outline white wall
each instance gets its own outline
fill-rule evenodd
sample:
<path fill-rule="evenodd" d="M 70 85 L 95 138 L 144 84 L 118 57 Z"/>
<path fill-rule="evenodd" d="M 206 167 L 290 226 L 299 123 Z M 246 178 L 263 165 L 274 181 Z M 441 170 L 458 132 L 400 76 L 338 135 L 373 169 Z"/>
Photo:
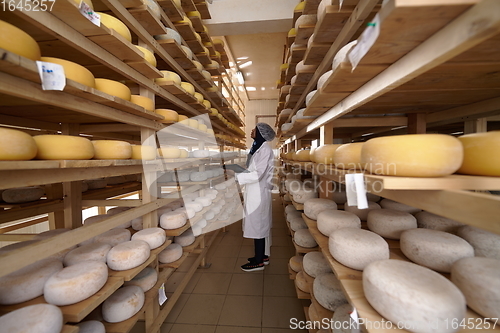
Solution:
<path fill-rule="evenodd" d="M 250 138 L 250 134 L 251 130 L 255 128 L 256 124 L 256 116 L 268 115 L 273 117 L 260 118 L 259 121 L 268 123 L 272 127 L 276 130 L 275 126 L 276 115 L 276 111 L 278 103 L 277 99 L 271 100 L 251 100 L 247 101 L 245 111 L 245 125 L 246 141 L 248 149 L 250 148 L 254 140 Z M 270 145 L 274 148 L 275 145 L 274 142 Z"/>

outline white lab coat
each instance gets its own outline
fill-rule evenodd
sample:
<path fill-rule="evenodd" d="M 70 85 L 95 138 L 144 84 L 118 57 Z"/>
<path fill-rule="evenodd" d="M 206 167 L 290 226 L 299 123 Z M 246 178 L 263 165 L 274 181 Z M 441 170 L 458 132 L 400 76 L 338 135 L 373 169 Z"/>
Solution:
<path fill-rule="evenodd" d="M 265 238 L 269 238 L 272 224 L 272 201 L 271 192 L 273 187 L 272 182 L 274 167 L 274 153 L 269 145 L 266 141 L 252 156 L 247 172 L 236 174 L 237 181 L 241 185 L 245 185 L 244 202 L 243 237 L 256 239 Z M 266 248 L 270 246 L 269 242 L 266 242 Z"/>

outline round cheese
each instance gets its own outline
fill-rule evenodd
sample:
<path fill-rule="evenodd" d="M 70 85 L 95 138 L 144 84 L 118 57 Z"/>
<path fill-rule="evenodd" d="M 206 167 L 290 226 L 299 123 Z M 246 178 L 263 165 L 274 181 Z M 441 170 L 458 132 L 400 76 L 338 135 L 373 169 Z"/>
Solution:
<path fill-rule="evenodd" d="M 303 258 L 303 268 L 304 272 L 310 276 L 315 278 L 319 275 L 325 273 L 331 273 L 332 271 L 326 259 L 322 253 L 318 251 L 314 251 L 305 254 Z"/>
<path fill-rule="evenodd" d="M 317 86 L 318 90 L 322 90 L 320 89 L 322 88 L 333 73 L 333 70 L 330 70 L 322 74 L 318 80 Z"/>
<path fill-rule="evenodd" d="M 335 150 L 333 159 L 336 167 L 342 169 L 356 169 L 361 170 L 365 168 L 361 161 L 361 153 L 364 142 L 359 142 L 357 143 L 350 143 L 341 145 Z"/>
<path fill-rule="evenodd" d="M 303 265 L 303 259 L 304 257 L 300 255 L 297 255 L 290 258 L 289 263 L 290 268 L 295 272 L 298 272 L 302 270 L 303 268 L 302 263 Z"/>
<path fill-rule="evenodd" d="M 189 94 L 194 96 L 195 92 L 195 88 L 194 87 L 191 83 L 187 82 L 181 82 L 181 88 L 183 89 Z"/>
<path fill-rule="evenodd" d="M 347 303 L 347 299 L 346 299 L 340 282 L 333 273 L 324 273 L 319 275 L 314 279 L 313 286 L 313 293 L 318 303 L 326 309 L 330 310 L 335 312 L 338 307 L 342 305 Z"/>
<path fill-rule="evenodd" d="M 196 158 L 206 158 L 210 156 L 210 151 L 208 150 L 197 150 L 193 151 L 193 157 Z"/>
<path fill-rule="evenodd" d="M 306 100 L 305 101 L 306 107 L 310 106 L 313 98 L 318 90 L 314 90 L 310 91 L 306 96 Z M 298 116 L 298 118 L 302 118 L 300 117 Z"/>
<path fill-rule="evenodd" d="M 379 235 L 386 238 L 399 240 L 402 232 L 406 230 L 417 228 L 417 221 L 415 217 L 409 213 L 390 209 L 377 209 L 369 212 L 367 219 L 367 224 L 369 229 Z"/>
<path fill-rule="evenodd" d="M 187 223 L 187 217 L 185 212 L 179 211 L 171 211 L 173 212 L 168 212 L 161 215 L 160 218 L 160 226 L 164 229 L 168 230 L 177 229 L 183 226 Z"/>
<path fill-rule="evenodd" d="M 303 187 L 293 193 L 292 194 L 293 200 L 298 203 L 304 203 L 308 200 L 313 198 L 317 198 L 318 194 L 315 190 L 310 188 L 304 187 Z"/>
<path fill-rule="evenodd" d="M 461 226 L 457 231 L 457 235 L 465 240 L 474 248 L 474 252 L 476 257 L 485 257 L 492 258 L 500 260 L 500 235 L 492 233 L 482 229 L 471 226 Z"/>
<path fill-rule="evenodd" d="M 22 30 L 13 25 L 4 21 L 0 20 L 0 48 L 29 59 L 35 61 L 40 60 L 41 54 L 40 48 L 36 41 L 28 34 Z"/>
<path fill-rule="evenodd" d="M 34 139 L 29 135 L 21 131 L 12 129 L 4 128 L 0 128 L 0 160 L 29 160 L 34 158 L 37 154 L 37 145 Z M 2 21 L 0 19 L 0 32 L 1 30 Z"/>
<path fill-rule="evenodd" d="M 154 39 L 159 40 L 166 40 L 173 39 L 178 45 L 182 44 L 182 38 L 180 34 L 176 31 L 170 28 L 165 28 L 166 32 L 166 34 L 156 35 L 155 34 Z"/>
<path fill-rule="evenodd" d="M 37 152 L 36 159 L 49 160 L 83 160 L 92 159 L 94 156 L 94 148 L 90 140 L 79 136 L 61 135 L 38 135 L 33 137 L 37 146 Z"/>
<path fill-rule="evenodd" d="M 421 211 L 421 209 L 417 208 L 395 201 L 388 199 L 384 199 L 380 201 L 380 205 L 382 208 L 396 210 L 409 213 L 411 214 L 415 214 Z"/>
<path fill-rule="evenodd" d="M 300 246 L 306 248 L 313 248 L 317 246 L 318 245 L 314 238 L 308 229 L 300 229 L 295 232 L 295 233 L 293 237 L 295 243 Z"/>
<path fill-rule="evenodd" d="M 344 228 L 361 228 L 361 222 L 359 217 L 353 213 L 340 210 L 326 210 L 318 213 L 317 224 L 318 229 L 324 236 L 329 236 L 333 231 Z"/>
<path fill-rule="evenodd" d="M 285 214 L 287 215 L 293 212 L 298 212 L 296 208 L 291 204 L 290 204 L 285 207 Z"/>
<path fill-rule="evenodd" d="M 144 47 L 138 45 L 134 45 L 137 49 L 143 53 L 143 57 L 146 61 L 148 63 L 152 66 L 155 67 L 157 66 L 157 61 L 153 52 L 150 50 Z"/>
<path fill-rule="evenodd" d="M 124 141 L 114 140 L 93 140 L 92 143 L 94 147 L 95 154 L 93 159 L 130 159 L 132 156 L 132 148 L 130 143 Z"/>
<path fill-rule="evenodd" d="M 183 251 L 181 244 L 173 243 L 169 245 L 166 248 L 158 254 L 158 258 L 159 262 L 164 263 L 171 263 L 176 261 L 182 257 Z"/>
<path fill-rule="evenodd" d="M 142 230 L 143 230 L 143 220 L 142 216 L 135 218 L 129 222 L 131 222 L 132 229 L 137 231 Z"/>
<path fill-rule="evenodd" d="M 98 189 L 105 188 L 107 185 L 107 179 L 103 178 L 99 179 L 84 180 L 87 183 L 89 191 L 91 189 Z M 93 145 L 92 148 L 93 150 Z"/>
<path fill-rule="evenodd" d="M 458 137 L 458 139 L 462 144 L 464 153 L 463 157 L 463 161 L 457 172 L 464 174 L 486 176 L 500 176 L 500 157 L 497 155 L 500 148 L 500 131 L 489 131 L 491 132 L 469 134 Z"/>
<path fill-rule="evenodd" d="M 126 229 L 113 229 L 105 232 L 95 237 L 94 240 L 95 243 L 103 243 L 111 245 L 113 247 L 121 243 L 125 242 L 130 241 L 131 237 L 131 233 L 130 230 Z"/>
<path fill-rule="evenodd" d="M 180 85 L 182 81 L 180 76 L 177 73 L 170 71 L 163 70 L 159 72 L 164 76 L 161 78 L 156 78 L 154 79 L 155 83 L 156 83 L 160 85 L 173 82 L 175 84 Z"/>
<path fill-rule="evenodd" d="M 463 226 L 463 224 L 459 222 L 425 211 L 421 211 L 417 213 L 416 212 L 415 216 L 417 220 L 417 224 L 419 228 L 432 229 L 451 233 L 456 234 L 459 228 Z"/>
<path fill-rule="evenodd" d="M 452 333 L 457 331 L 457 327 L 452 327 L 451 322 L 460 323 L 464 318 L 466 310 L 465 298 L 457 287 L 443 276 L 424 267 L 400 260 L 382 260 L 371 263 L 363 272 L 363 290 L 366 298 L 372 307 L 385 318 L 395 323 L 399 323 L 404 327 L 412 327 L 412 332 L 421 333 Z M 418 302 L 414 300 L 418 297 Z"/>
<path fill-rule="evenodd" d="M 140 106 L 147 110 L 147 111 L 154 112 L 155 107 L 154 106 L 154 100 L 151 99 L 147 97 L 139 95 L 131 95 L 130 101 L 135 104 Z"/>
<path fill-rule="evenodd" d="M 124 84 L 117 81 L 106 79 L 101 78 L 97 78 L 95 81 L 95 88 L 101 91 L 110 95 L 118 97 L 125 100 L 130 101 L 131 96 L 131 92 L 129 88 Z"/>
<path fill-rule="evenodd" d="M 39 187 L 21 187 L 17 188 L 7 189 L 2 192 L 1 195 L 2 200 L 7 203 L 13 203 L 13 204 L 30 202 L 38 200 L 44 195 L 44 189 Z"/>
<path fill-rule="evenodd" d="M 108 215 L 115 215 L 126 211 L 130 209 L 130 207 L 115 207 L 108 209 L 106 213 Z"/>
<path fill-rule="evenodd" d="M 3 332 L 14 333 L 24 333 L 28 332 L 33 333 L 48 333 L 61 332 L 63 327 L 63 315 L 61 310 L 56 306 L 49 304 L 37 304 L 26 306 L 8 313 L 0 317 L 0 326 Z"/>
<path fill-rule="evenodd" d="M 195 237 L 191 228 L 189 228 L 180 235 L 174 237 L 174 242 L 182 246 L 183 247 L 188 246 L 194 243 L 195 241 Z"/>
<path fill-rule="evenodd" d="M 175 159 L 180 157 L 181 151 L 179 148 L 173 147 L 160 147 L 162 148 L 158 148 L 158 156 L 163 158 L 170 159 Z"/>
<path fill-rule="evenodd" d="M 466 299 L 467 305 L 482 316 L 489 318 L 500 318 L 500 281 L 499 277 L 500 269 L 500 260 L 489 258 L 471 257 L 460 259 L 454 263 L 451 270 L 451 280 L 462 292 Z"/>
<path fill-rule="evenodd" d="M 124 321 L 130 318 L 140 311 L 144 304 L 145 300 L 145 295 L 143 290 L 138 286 L 127 286 L 119 289 L 103 302 L 102 307 L 102 314 L 103 318 L 106 322 L 115 323 Z"/>
<path fill-rule="evenodd" d="M 293 231 L 296 231 L 300 229 L 307 229 L 308 227 L 304 220 L 300 217 L 292 216 L 289 220 L 290 229 Z"/>
<path fill-rule="evenodd" d="M 454 262 L 462 258 L 474 256 L 474 249 L 467 241 L 457 236 L 445 232 L 434 230 L 418 228 L 404 231 L 401 235 L 400 244 L 402 252 L 412 261 L 419 264 L 440 272 L 449 273 Z"/>
<path fill-rule="evenodd" d="M 199 203 L 203 205 L 203 207 L 207 207 L 211 205 L 213 200 L 212 198 L 205 196 L 197 198 L 194 201 Z"/>
<path fill-rule="evenodd" d="M 150 254 L 150 248 L 148 243 L 144 241 L 140 240 L 131 240 L 119 244 L 115 246 L 108 252 L 107 259 L 107 263 L 109 268 L 117 271 L 121 271 L 130 269 L 141 265 L 149 258 Z"/>
<path fill-rule="evenodd" d="M 368 201 L 368 208 L 364 209 L 360 209 L 359 210 L 357 206 L 350 206 L 346 205 L 343 209 L 347 212 L 350 212 L 356 215 L 360 218 L 361 221 L 367 221 L 367 217 L 369 212 L 373 210 L 380 209 L 382 209 L 380 205 L 374 202 Z"/>
<path fill-rule="evenodd" d="M 316 70 L 317 66 L 318 65 L 306 65 L 304 64 L 304 60 L 301 60 L 296 66 L 296 73 L 307 72 L 313 72 Z M 294 83 L 291 84 L 294 85 Z"/>
<path fill-rule="evenodd" d="M 83 261 L 63 269 L 49 278 L 44 285 L 44 298 L 48 303 L 60 306 L 74 304 L 86 299 L 98 292 L 104 285 L 108 278 L 108 269 L 105 263 L 101 261 Z"/>
<path fill-rule="evenodd" d="M 313 199 L 308 199 L 304 204 L 304 213 L 307 217 L 311 219 L 316 220 L 319 213 L 325 210 L 333 210 L 337 209 L 337 204 L 333 201 L 329 199 L 319 198 L 311 198 Z"/>
<path fill-rule="evenodd" d="M 102 24 L 108 28 L 111 29 L 115 30 L 117 33 L 130 42 L 132 42 L 132 39 L 130 31 L 126 25 L 121 21 L 115 17 L 105 13 L 99 12 L 95 12 L 100 15 L 100 20 L 101 24 Z"/>
<path fill-rule="evenodd" d="M 152 146 L 142 145 L 131 145 L 132 151 L 131 159 L 144 160 L 154 160 L 156 157 L 156 148 Z"/>
<path fill-rule="evenodd" d="M 183 45 L 181 45 L 182 50 L 185 52 L 187 58 L 192 60 L 193 58 L 193 54 L 192 50 L 188 47 Z"/>
<path fill-rule="evenodd" d="M 100 261 L 105 263 L 107 254 L 112 247 L 110 244 L 96 242 L 88 244 L 78 247 L 72 250 L 65 255 L 63 262 L 65 266 L 69 266 L 85 261 Z"/>
<path fill-rule="evenodd" d="M 303 149 L 305 150 L 299 150 L 296 154 L 296 160 L 301 162 L 310 161 L 310 152 L 311 151 Z"/>
<path fill-rule="evenodd" d="M 311 291 L 311 287 L 309 283 L 308 283 L 306 279 L 306 275 L 304 271 L 302 270 L 298 272 L 295 279 L 295 283 L 297 287 L 297 288 L 306 293 L 310 293 Z"/>
<path fill-rule="evenodd" d="M 187 209 L 191 209 L 196 213 L 201 211 L 202 209 L 203 211 L 203 205 L 201 203 L 192 201 L 193 202 L 189 202 L 185 203 L 185 208 Z"/>
<path fill-rule="evenodd" d="M 126 281 L 124 282 L 124 286 L 132 286 L 130 285 L 138 286 L 145 292 L 146 292 L 151 289 L 155 285 L 158 280 L 158 273 L 154 268 L 150 267 L 147 267 L 144 269 L 130 281 Z"/>
<path fill-rule="evenodd" d="M 372 173 L 384 175 L 414 177 L 438 177 L 448 175 L 455 172 L 459 169 L 463 159 L 463 150 L 461 141 L 450 135 L 436 134 L 412 134 L 410 135 L 404 135 L 380 137 L 368 140 L 363 147 L 361 155 L 361 163 L 366 166 L 366 170 Z"/>
<path fill-rule="evenodd" d="M 349 303 L 347 303 L 340 306 L 339 305 L 331 318 L 331 320 L 335 323 L 332 328 L 332 333 L 352 333 L 352 328 L 357 327 L 357 324 L 351 316 L 350 316 L 354 309 Z"/>
<path fill-rule="evenodd" d="M 179 158 L 188 158 L 188 154 L 189 154 L 187 150 L 185 149 L 178 149 L 180 150 L 180 154 Z"/>
<path fill-rule="evenodd" d="M 66 60 L 57 58 L 49 57 L 41 57 L 40 60 L 44 62 L 54 63 L 63 66 L 64 70 L 65 77 L 76 82 L 89 87 L 95 88 L 95 79 L 93 74 L 89 70 L 82 66 L 76 63 Z"/>
<path fill-rule="evenodd" d="M 105 327 L 103 323 L 99 321 L 95 320 L 88 320 L 76 324 L 76 325 L 79 329 L 78 333 L 106 333 Z"/>
<path fill-rule="evenodd" d="M 159 247 L 165 243 L 166 239 L 166 234 L 163 229 L 154 227 L 155 228 L 147 228 L 137 232 L 130 238 L 133 240 L 143 240 L 149 244 L 150 249 L 154 249 Z"/>
<path fill-rule="evenodd" d="M 165 123 L 173 123 L 178 121 L 179 117 L 178 113 L 176 111 L 169 109 L 156 109 L 155 112 L 156 113 L 163 116 L 165 118 L 162 120 L 160 120 L 160 122 Z"/>
<path fill-rule="evenodd" d="M 333 158 L 334 154 L 337 149 L 337 148 L 341 146 L 341 144 L 326 144 L 320 146 L 315 149 L 312 159 L 314 162 L 322 164 L 334 164 L 334 160 Z"/>

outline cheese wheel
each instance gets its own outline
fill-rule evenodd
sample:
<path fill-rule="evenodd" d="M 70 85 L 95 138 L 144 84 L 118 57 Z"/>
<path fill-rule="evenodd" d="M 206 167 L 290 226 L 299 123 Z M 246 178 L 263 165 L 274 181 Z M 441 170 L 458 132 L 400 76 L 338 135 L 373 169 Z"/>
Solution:
<path fill-rule="evenodd" d="M 367 224 L 369 229 L 379 235 L 386 238 L 399 240 L 402 232 L 406 230 L 417 228 L 417 221 L 415 217 L 409 213 L 388 209 L 376 209 L 369 212 L 367 216 Z"/>
<path fill-rule="evenodd" d="M 124 84 L 117 81 L 106 79 L 101 78 L 97 78 L 95 81 L 95 88 L 101 91 L 110 95 L 118 97 L 125 100 L 130 101 L 131 96 L 131 92 L 129 88 Z"/>
<path fill-rule="evenodd" d="M 37 304 L 24 307 L 8 313 L 0 317 L 0 325 L 2 332 L 15 333 L 48 333 L 61 332 L 63 327 L 63 315 L 61 310 L 56 306 L 49 304 Z"/>
<path fill-rule="evenodd" d="M 460 323 L 464 318 L 466 310 L 465 298 L 457 287 L 443 276 L 424 267 L 400 260 L 382 260 L 371 263 L 363 272 L 362 281 L 363 290 L 366 298 L 370 304 L 380 315 L 394 323 L 398 323 L 403 327 L 412 328 L 411 332 L 422 333 L 452 333 L 457 331 L 457 327 L 452 327 L 451 322 Z M 418 296 L 418 303 L 414 300 Z"/>
<path fill-rule="evenodd" d="M 60 260 L 54 259 L 43 259 L 14 272 L 0 277 L 0 304 L 4 305 L 17 304 L 33 299 L 42 295 L 45 282 L 54 274 L 63 269 L 63 266 Z"/>
<path fill-rule="evenodd" d="M 401 235 L 400 246 L 402 251 L 408 259 L 423 266 L 427 267 L 440 272 L 449 273 L 454 262 L 462 258 L 474 256 L 474 249 L 467 241 L 457 236 L 445 232 L 434 230 L 418 228 L 404 231 Z"/>
<path fill-rule="evenodd" d="M 207 128 L 208 129 L 207 125 L 199 123 L 201 124 L 198 125 L 198 129 L 202 132 L 206 132 Z"/>
<path fill-rule="evenodd" d="M 331 333 L 353 333 L 351 328 L 358 327 L 358 325 L 350 315 L 354 309 L 349 303 L 347 303 L 337 307 L 331 318 L 332 322 L 335 323 L 332 328 Z M 328 331 L 324 331 L 326 332 L 321 333 L 328 333 Z M 320 333 L 320 331 L 316 332 Z"/>
<path fill-rule="evenodd" d="M 203 210 L 203 205 L 201 203 L 192 201 L 193 202 L 188 202 L 184 205 L 186 209 L 191 209 L 195 211 L 196 212 L 201 212 L 199 211 Z"/>
<path fill-rule="evenodd" d="M 154 100 L 151 99 L 147 97 L 138 95 L 131 95 L 130 101 L 135 104 L 140 106 L 147 110 L 147 111 L 154 112 Z"/>
<path fill-rule="evenodd" d="M 109 215 L 105 214 L 101 214 L 92 216 L 86 218 L 83 222 L 84 225 L 88 225 L 100 222 L 105 219 L 109 218 Z"/>
<path fill-rule="evenodd" d="M 317 246 L 318 245 L 308 229 L 300 229 L 295 232 L 295 233 L 293 237 L 295 243 L 300 246 L 306 248 L 313 248 Z"/>
<path fill-rule="evenodd" d="M 285 210 L 285 214 L 287 215 L 294 212 L 298 212 L 296 208 L 291 204 L 290 204 L 286 206 L 284 212 Z"/>
<path fill-rule="evenodd" d="M 332 75 L 333 74 L 333 70 L 330 70 L 322 74 L 318 80 L 317 86 L 318 90 L 322 90 L 321 89 Z"/>
<path fill-rule="evenodd" d="M 170 28 L 165 28 L 166 32 L 166 34 L 156 35 L 155 34 L 154 39 L 159 40 L 166 40 L 173 39 L 178 45 L 182 44 L 182 38 L 180 34 L 176 31 Z"/>
<path fill-rule="evenodd" d="M 380 205 L 374 202 L 368 201 L 368 208 L 364 209 L 360 209 L 359 210 L 357 206 L 350 206 L 346 205 L 343 209 L 347 212 L 350 212 L 356 215 L 360 218 L 361 221 L 367 221 L 367 217 L 369 212 L 373 210 L 380 209 L 382 209 Z"/>
<path fill-rule="evenodd" d="M 187 58 L 191 60 L 193 59 L 193 54 L 192 50 L 188 47 L 183 45 L 180 45 L 182 49 L 185 53 Z"/>
<path fill-rule="evenodd" d="M 179 158 L 187 158 L 189 154 L 187 150 L 185 149 L 178 149 L 180 150 L 180 154 Z"/>
<path fill-rule="evenodd" d="M 318 303 L 326 309 L 330 310 L 335 312 L 339 306 L 347 303 L 347 299 L 346 299 L 340 282 L 337 278 L 333 273 L 324 273 L 319 275 L 314 279 L 313 286 L 313 293 Z"/>
<path fill-rule="evenodd" d="M 183 247 L 188 246 L 194 243 L 195 241 L 195 237 L 191 228 L 189 228 L 180 235 L 174 237 L 174 242 L 182 246 Z"/>
<path fill-rule="evenodd" d="M 12 129 L 4 128 L 0 128 L 0 160 L 29 160 L 34 158 L 37 154 L 37 145 L 34 139 L 29 135 L 21 131 Z M 0 20 L 0 32 L 1 30 L 3 21 Z M 0 35 L 0 41 L 3 36 Z"/>
<path fill-rule="evenodd" d="M 158 156 L 163 158 L 170 159 L 175 159 L 180 157 L 181 151 L 179 148 L 173 147 L 160 147 L 162 148 L 158 148 Z"/>
<path fill-rule="evenodd" d="M 132 39 L 130 31 L 126 25 L 121 21 L 115 17 L 105 13 L 99 12 L 95 12 L 100 15 L 100 18 L 101 24 L 105 25 L 107 28 L 115 30 L 117 33 L 130 42 L 132 42 Z"/>
<path fill-rule="evenodd" d="M 211 60 L 211 63 L 205 66 L 205 68 L 210 69 L 218 69 L 220 68 L 220 64 L 216 61 L 215 60 Z"/>
<path fill-rule="evenodd" d="M 326 164 L 334 164 L 334 157 L 333 159 L 334 154 L 337 149 L 337 148 L 341 146 L 341 144 L 327 144 L 319 146 L 315 149 L 313 154 L 312 161 L 317 163 Z"/>
<path fill-rule="evenodd" d="M 431 229 L 443 231 L 451 233 L 456 234 L 459 228 L 463 226 L 463 224 L 454 220 L 450 219 L 425 211 L 421 211 L 417 213 L 416 212 L 415 216 L 417 220 L 417 226 L 420 228 Z"/>
<path fill-rule="evenodd" d="M 492 233 L 482 229 L 471 226 L 461 226 L 457 231 L 457 235 L 465 240 L 474 248 L 474 252 L 476 257 L 485 257 L 492 258 L 500 260 L 500 235 Z"/>
<path fill-rule="evenodd" d="M 101 261 L 83 261 L 63 269 L 49 278 L 44 285 L 44 298 L 48 303 L 60 306 L 74 304 L 86 299 L 98 292 L 104 285 L 108 278 L 108 269 L 105 263 Z"/>
<path fill-rule="evenodd" d="M 93 140 L 92 143 L 94 147 L 95 154 L 93 159 L 130 159 L 132 156 L 132 148 L 130 143 L 124 141 L 114 140 Z"/>
<path fill-rule="evenodd" d="M 313 252 L 306 253 L 303 258 L 303 264 L 302 262 L 304 272 L 310 276 L 314 278 L 321 274 L 326 273 L 331 273 L 332 271 L 327 260 L 324 256 L 322 252 L 316 251 L 311 251 Z"/>
<path fill-rule="evenodd" d="M 138 286 L 127 286 L 119 289 L 103 302 L 102 307 L 102 314 L 103 318 L 106 322 L 115 323 L 124 321 L 132 317 L 141 310 L 145 301 L 145 295 L 143 290 Z"/>
<path fill-rule="evenodd" d="M 198 126 L 198 121 L 195 119 L 188 119 L 188 126 L 193 127 L 191 128 L 196 128 L 197 130 Z M 195 94 L 197 94 L 196 92 Z"/>
<path fill-rule="evenodd" d="M 91 141 L 83 137 L 66 135 L 38 135 L 33 137 L 37 146 L 37 154 L 35 158 L 45 160 L 83 160 L 92 159 L 94 156 L 94 147 L 91 142 Z"/>
<path fill-rule="evenodd" d="M 189 94 L 194 96 L 195 92 L 195 88 L 194 87 L 191 83 L 187 82 L 181 82 L 181 88 L 182 88 Z"/>
<path fill-rule="evenodd" d="M 346 228 L 361 228 L 361 221 L 359 217 L 353 213 L 339 210 L 325 210 L 318 214 L 317 225 L 318 229 L 323 235 L 328 236 L 334 231 L 339 229 Z"/>
<path fill-rule="evenodd" d="M 95 320 L 88 320 L 76 324 L 76 325 L 79 329 L 78 333 L 104 333 L 106 332 L 104 324 L 102 322 Z"/>
<path fill-rule="evenodd" d="M 297 255 L 290 258 L 289 263 L 290 268 L 295 272 L 298 272 L 302 270 L 303 268 L 303 260 L 304 256 L 298 255 Z"/>
<path fill-rule="evenodd" d="M 305 187 L 303 187 L 292 193 L 293 200 L 298 203 L 305 203 L 307 200 L 318 197 L 318 193 L 313 189 Z"/>
<path fill-rule="evenodd" d="M 138 230 L 143 230 L 143 218 L 141 215 L 140 217 L 134 218 L 134 219 L 129 222 L 131 222 L 131 226 L 133 230 L 140 231 Z"/>
<path fill-rule="evenodd" d="M 181 244 L 173 243 L 169 245 L 166 248 L 158 254 L 158 260 L 162 263 L 171 263 L 176 261 L 182 257 L 183 251 Z"/>
<path fill-rule="evenodd" d="M 160 226 L 164 229 L 168 230 L 177 229 L 183 226 L 187 223 L 187 217 L 185 212 L 179 211 L 171 211 L 173 212 L 168 212 L 161 215 L 160 218 Z"/>
<path fill-rule="evenodd" d="M 115 215 L 121 213 L 130 209 L 130 207 L 115 207 L 108 209 L 109 210 L 105 213 L 108 215 Z"/>
<path fill-rule="evenodd" d="M 105 232 L 95 237 L 94 240 L 95 243 L 103 243 L 111 245 L 113 247 L 121 243 L 125 242 L 130 241 L 131 237 L 131 233 L 130 230 L 126 229 L 113 229 Z"/>
<path fill-rule="evenodd" d="M 29 59 L 35 61 L 40 60 L 41 54 L 40 48 L 36 41 L 28 34 L 22 30 L 11 24 L 4 21 L 0 20 L 0 48 Z"/>
<path fill-rule="evenodd" d="M 388 199 L 384 199 L 380 201 L 380 205 L 382 208 L 396 210 L 409 213 L 411 214 L 415 214 L 421 211 L 421 209 L 414 207 L 395 201 Z"/>
<path fill-rule="evenodd" d="M 107 263 L 109 268 L 117 271 L 121 271 L 131 269 L 141 265 L 149 258 L 150 254 L 150 248 L 148 243 L 144 241 L 140 240 L 131 240 L 119 244 L 115 246 L 108 252 L 107 257 Z"/>
<path fill-rule="evenodd" d="M 93 74 L 89 70 L 82 66 L 76 63 L 67 60 L 51 57 L 41 57 L 40 60 L 44 62 L 54 63 L 63 66 L 64 72 L 66 78 L 74 81 L 86 86 L 93 88 L 95 87 L 95 79 Z"/>
<path fill-rule="evenodd" d="M 298 161 L 302 161 L 302 162 L 306 161 L 310 161 L 310 152 L 311 151 L 303 149 L 305 150 L 299 150 L 296 154 L 296 160 Z"/>
<path fill-rule="evenodd" d="M 12 204 L 30 202 L 38 200 L 44 195 L 44 189 L 39 187 L 22 187 L 18 188 L 7 189 L 1 192 L 1 196 L 2 200 L 7 203 L 14 203 Z"/>
<path fill-rule="evenodd" d="M 150 249 L 154 249 L 159 247 L 165 243 L 166 239 L 166 234 L 164 230 L 160 228 L 154 227 L 152 228 L 147 228 L 137 232 L 132 236 L 131 240 L 143 240 L 149 244 Z"/>
<path fill-rule="evenodd" d="M 302 229 L 307 229 L 308 227 L 304 220 L 300 217 L 291 217 L 289 220 L 289 224 L 290 228 L 292 231 L 296 231 Z"/>
<path fill-rule="evenodd" d="M 149 290 L 154 287 L 154 286 L 158 280 L 158 272 L 152 267 L 147 267 L 144 269 L 130 281 L 126 281 L 124 282 L 124 286 L 139 286 L 145 293 Z"/>
<path fill-rule="evenodd" d="M 350 143 L 341 145 L 335 150 L 333 159 L 336 167 L 342 169 L 364 169 L 364 166 L 361 161 L 361 154 L 362 148 L 365 143 L 361 142 L 356 143 Z"/>
<path fill-rule="evenodd" d="M 462 163 L 464 154 L 461 142 L 453 136 L 438 134 L 414 134 L 410 135 L 405 135 L 381 137 L 368 140 L 363 147 L 361 155 L 361 163 L 366 166 L 367 171 L 377 174 L 396 176 L 419 177 L 437 177 L 449 175 L 457 171 Z"/>
<path fill-rule="evenodd" d="M 72 250 L 65 255 L 63 262 L 65 266 L 69 266 L 85 261 L 100 261 L 105 263 L 107 254 L 112 247 L 110 244 L 107 244 L 98 242 L 94 243 L 96 242 L 78 247 Z"/>
<path fill-rule="evenodd" d="M 180 76 L 177 73 L 170 71 L 163 70 L 159 72 L 164 76 L 161 78 L 156 78 L 154 79 L 155 83 L 159 84 L 160 85 L 167 83 L 173 82 L 175 84 L 180 85 L 182 81 Z"/>
<path fill-rule="evenodd" d="M 96 189 L 105 188 L 107 185 L 107 179 L 103 178 L 99 179 L 97 179 L 85 180 L 88 186 L 88 189 Z M 93 145 L 92 148 L 93 150 Z"/>
<path fill-rule="evenodd" d="M 134 45 L 137 49 L 143 53 L 143 57 L 151 66 L 156 67 L 157 65 L 157 61 L 153 52 L 150 50 L 144 47 L 138 45 Z"/>
<path fill-rule="evenodd" d="M 179 120 L 179 116 L 177 112 L 173 110 L 169 109 L 157 109 L 156 108 L 155 113 L 162 115 L 165 119 L 159 121 L 162 123 L 173 123 L 178 121 Z"/>
<path fill-rule="evenodd" d="M 156 157 L 156 148 L 152 146 L 142 145 L 131 145 L 132 151 L 131 159 L 144 160 L 154 160 Z"/>
<path fill-rule="evenodd" d="M 486 176 L 500 176 L 500 160 L 498 152 L 500 149 L 500 131 L 492 131 L 490 132 L 469 134 L 458 137 L 463 147 L 463 160 L 457 172 L 464 174 Z"/>
<path fill-rule="evenodd" d="M 500 318 L 500 281 L 499 277 L 500 269 L 500 260 L 489 258 L 471 257 L 458 260 L 453 265 L 451 271 L 451 281 L 461 290 L 465 297 L 468 306 L 481 315 L 487 318 Z"/>
<path fill-rule="evenodd" d="M 211 205 L 213 200 L 214 199 L 212 199 L 208 197 L 205 196 L 201 197 L 197 198 L 196 197 L 195 202 L 201 203 L 203 207 L 207 207 Z"/>
<path fill-rule="evenodd" d="M 306 273 L 302 270 L 298 272 L 295 279 L 295 283 L 297 287 L 297 288 L 306 293 L 310 293 L 311 291 L 311 287 L 307 281 L 306 278 Z"/>
<path fill-rule="evenodd" d="M 337 204 L 333 201 L 328 199 L 320 198 L 311 198 L 313 199 L 308 199 L 304 204 L 304 213 L 307 217 L 311 219 L 316 220 L 319 213 L 324 210 L 332 210 L 337 209 Z"/>

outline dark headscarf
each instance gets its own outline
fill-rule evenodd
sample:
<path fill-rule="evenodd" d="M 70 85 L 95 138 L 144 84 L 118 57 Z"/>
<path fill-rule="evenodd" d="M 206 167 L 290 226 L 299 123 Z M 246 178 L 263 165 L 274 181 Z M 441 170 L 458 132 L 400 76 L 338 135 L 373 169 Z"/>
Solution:
<path fill-rule="evenodd" d="M 249 166 L 252 155 L 262 146 L 262 144 L 267 141 L 266 140 L 262 135 L 258 128 L 259 127 L 255 127 L 255 136 L 254 141 L 248 154 L 246 163 L 247 169 Z"/>

